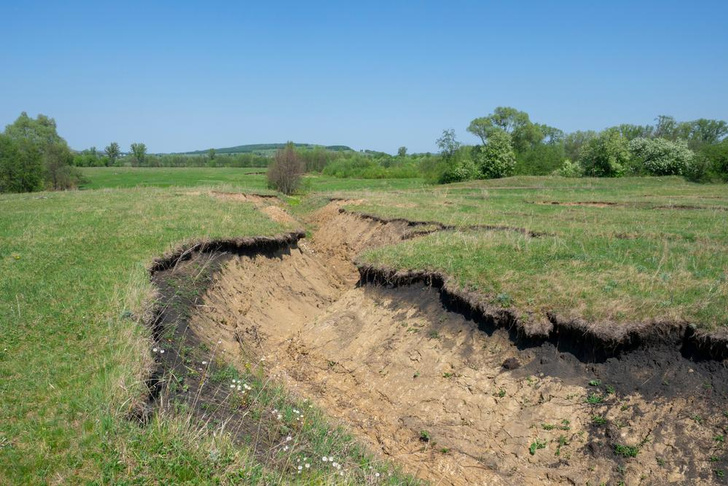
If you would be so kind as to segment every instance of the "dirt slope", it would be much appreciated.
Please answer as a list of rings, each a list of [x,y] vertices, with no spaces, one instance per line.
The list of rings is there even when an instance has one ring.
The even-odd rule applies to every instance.
[[[228,355],[264,358],[270,375],[283,381],[290,390],[312,400],[367,442],[414,474],[437,484],[587,484],[721,483],[726,461],[722,443],[728,426],[726,392],[728,374],[720,362],[689,362],[676,348],[642,349],[599,363],[582,362],[548,343],[519,349],[505,329],[493,330],[445,308],[436,289],[420,285],[396,288],[356,285],[359,276],[352,262],[355,255],[367,246],[397,242],[411,231],[406,223],[376,221],[341,212],[335,203],[324,208],[313,221],[318,227],[313,239],[272,254],[235,256],[225,263],[191,318],[190,328],[206,342],[222,341]]]

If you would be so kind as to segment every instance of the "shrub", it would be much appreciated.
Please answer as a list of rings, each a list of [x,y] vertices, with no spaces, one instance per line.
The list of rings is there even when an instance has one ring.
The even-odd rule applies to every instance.
[[[480,177],[488,179],[506,177],[512,175],[515,169],[516,161],[515,153],[512,146],[511,137],[508,133],[502,130],[495,130],[489,135],[487,144],[474,147],[471,152],[471,156],[480,173]]]
[[[707,167],[709,171],[713,172],[726,181],[728,181],[728,138],[719,143],[704,147],[701,151],[699,157]]]
[[[694,153],[689,149],[685,141],[679,140],[675,142],[660,138],[649,139],[645,138],[637,138],[629,142],[629,149],[632,157],[631,162],[633,168],[636,173],[643,173],[660,176],[667,175],[681,175],[685,174],[694,157]]]
[[[298,156],[292,142],[288,142],[284,148],[279,150],[275,153],[274,160],[270,165],[267,172],[268,187],[273,188],[287,195],[294,193],[300,187],[302,176],[304,172],[304,163]]]
[[[570,160],[566,159],[563,163],[562,167],[552,173],[554,174],[563,177],[573,178],[582,177],[584,173],[584,170],[578,162],[573,162]]]
[[[600,177],[618,177],[624,175],[626,169],[630,160],[630,154],[627,141],[617,129],[609,129],[602,132],[597,136],[589,141],[582,151],[581,154],[580,164],[584,169],[586,175]]]
[[[82,180],[80,173],[72,167],[73,156],[65,140],[57,134],[55,120],[40,113],[35,120],[23,112],[14,123],[7,126],[4,133],[0,137],[0,191],[17,192],[25,192],[46,189],[64,190],[76,187]]]
[[[436,178],[436,182],[441,183],[450,183],[466,181],[478,178],[479,172],[471,156],[471,146],[460,146],[451,154],[442,156],[439,161],[435,170]]]

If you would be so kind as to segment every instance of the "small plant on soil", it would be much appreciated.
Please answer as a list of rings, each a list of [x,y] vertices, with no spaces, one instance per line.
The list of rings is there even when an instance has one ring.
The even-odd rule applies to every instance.
[[[548,424],[544,423],[545,424],[541,424],[541,425],[543,429],[548,431],[552,430],[556,428],[556,426],[552,424]]]
[[[601,380],[596,379],[594,380],[589,381],[589,386],[597,387],[601,385]]]
[[[586,402],[592,404],[598,404],[603,402],[603,396],[602,396],[597,393],[592,393],[587,396]]]
[[[529,452],[531,455],[535,455],[535,454],[538,449],[542,449],[546,448],[546,440],[537,439],[533,442],[532,442],[529,448]]]
[[[639,454],[639,446],[630,446],[621,444],[617,444],[614,448],[615,454],[624,458],[635,457]]]
[[[494,396],[501,398],[503,398],[506,394],[506,393],[505,389],[501,388],[496,392],[495,391]]]
[[[592,415],[592,422],[594,425],[601,426],[606,424],[607,423],[607,419],[602,416],[598,415],[594,415],[593,417]]]
[[[712,456],[709,458],[710,462],[718,462],[719,460],[720,459],[716,456]]]
[[[718,442],[719,443],[724,443],[725,441],[725,436],[722,434],[718,434],[714,436],[714,441]]]
[[[570,441],[564,435],[560,435],[557,441],[557,446],[555,454],[556,456],[560,456],[561,454],[561,448],[564,446],[569,445]]]
[[[722,478],[726,477],[725,476],[725,471],[721,469],[715,469],[714,472],[715,473],[717,477]]]
[[[429,432],[425,430],[421,430],[419,434],[419,440],[426,443],[431,441],[431,437]]]
[[[616,390],[614,386],[610,385],[606,385],[605,390],[607,394],[615,394],[616,392]]]

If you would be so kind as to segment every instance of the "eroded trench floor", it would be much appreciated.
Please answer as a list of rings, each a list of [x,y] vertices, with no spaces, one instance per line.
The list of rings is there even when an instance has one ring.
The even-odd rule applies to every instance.
[[[261,365],[267,378],[283,385],[288,392],[311,402],[373,449],[416,477],[438,484],[592,484],[721,483],[728,469],[724,440],[728,426],[728,374],[722,362],[689,360],[671,346],[638,349],[601,362],[585,362],[549,343],[525,346],[514,341],[507,330],[490,328],[475,317],[448,310],[438,289],[419,284],[393,287],[363,284],[353,263],[355,255],[366,247],[399,241],[409,230],[405,224],[369,220],[338,211],[335,206],[320,212],[313,237],[271,251],[198,255],[154,276],[162,295],[177,295],[177,304],[167,305],[159,320],[158,331],[182,334],[190,342],[213,350],[234,366]],[[226,383],[219,387],[201,378],[188,380],[186,393],[202,416],[224,421],[237,411],[204,409],[204,401],[224,401]],[[160,361],[169,369],[186,367],[178,355],[170,354]],[[193,280],[199,291],[180,292],[178,282]],[[255,423],[235,429],[242,437],[255,433]]]

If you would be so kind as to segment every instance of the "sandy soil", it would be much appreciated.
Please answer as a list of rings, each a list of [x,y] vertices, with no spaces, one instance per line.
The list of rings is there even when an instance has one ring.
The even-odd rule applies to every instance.
[[[311,221],[318,228],[313,239],[270,256],[235,256],[225,263],[190,320],[190,328],[205,342],[222,342],[227,354],[264,357],[269,374],[286,384],[289,390],[313,401],[381,453],[402,465],[405,470],[436,484],[644,484],[703,484],[722,481],[721,472],[727,468],[723,440],[728,426],[726,392],[728,380],[723,363],[688,361],[675,349],[641,350],[600,363],[583,362],[549,344],[519,349],[505,330],[483,332],[477,323],[445,308],[436,289],[418,285],[397,288],[357,285],[358,274],[352,260],[365,247],[396,242],[410,231],[405,223],[375,221],[340,212],[338,203],[331,203]],[[622,457],[631,451],[620,446],[635,447],[636,457]]]

